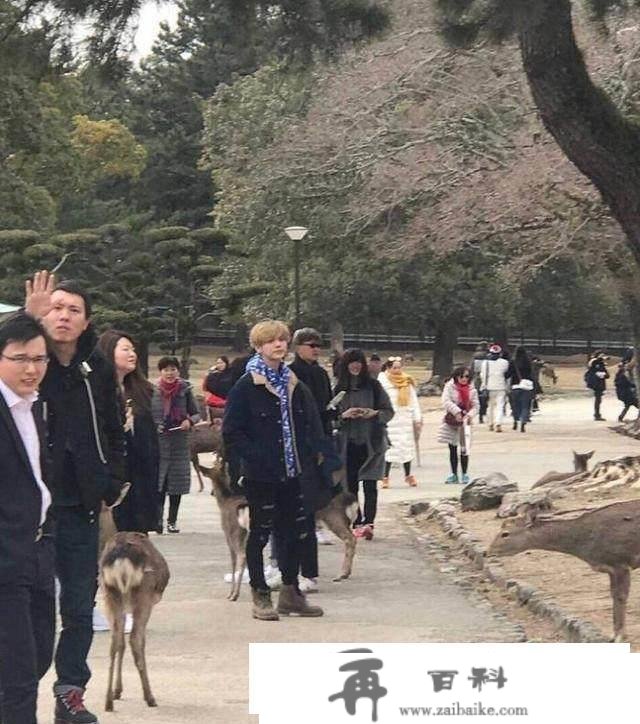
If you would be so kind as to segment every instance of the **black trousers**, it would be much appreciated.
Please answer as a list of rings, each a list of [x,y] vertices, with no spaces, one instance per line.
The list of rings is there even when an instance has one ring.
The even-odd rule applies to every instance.
[[[318,552],[318,545],[316,535],[316,528],[315,515],[311,514],[307,516],[305,527],[307,534],[300,542],[299,548],[300,560],[300,574],[306,578],[315,578],[319,575]]]
[[[347,444],[346,463],[346,467],[347,483],[349,491],[358,497],[359,485],[360,480],[359,473],[360,469],[368,457],[368,450],[367,445],[358,445],[350,442]],[[377,480],[363,480],[364,504],[364,516],[359,506],[355,524],[357,526],[363,524],[373,525],[376,516],[377,508]]]
[[[54,542],[50,537],[44,537],[36,545],[36,554],[19,580],[0,584],[0,721],[4,724],[36,724],[36,715],[38,683],[50,667],[53,655],[55,628]]]
[[[604,390],[594,390],[594,418],[597,419],[601,417],[601,413],[600,411],[602,398],[604,394]]]
[[[264,573],[263,558],[263,551],[272,530],[276,539],[279,567],[284,585],[297,585],[297,577],[300,558],[300,544],[302,539],[307,536],[307,515],[304,509],[299,478],[289,478],[282,482],[268,482],[244,480],[243,487],[249,504],[250,518],[250,530],[246,545],[247,563],[251,587],[260,590],[267,589]]]

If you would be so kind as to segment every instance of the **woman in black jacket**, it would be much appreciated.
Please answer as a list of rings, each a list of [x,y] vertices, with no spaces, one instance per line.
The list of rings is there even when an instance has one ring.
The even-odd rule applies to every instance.
[[[517,346],[514,357],[510,361],[507,376],[511,381],[511,395],[510,399],[513,419],[513,429],[516,430],[520,421],[520,431],[525,433],[526,425],[530,419],[530,410],[534,387],[532,364],[524,346]]]
[[[151,415],[151,401],[154,389],[152,384],[145,378],[140,369],[133,339],[124,332],[109,330],[100,335],[97,346],[114,366],[120,395],[127,449],[127,479],[131,484],[131,488],[121,504],[113,510],[114,519],[119,530],[147,533],[157,527],[157,488],[159,457],[158,441],[156,427]]]
[[[592,359],[589,361],[588,368],[585,374],[585,383],[594,393],[594,421],[605,421],[600,412],[602,398],[606,389],[606,381],[610,376],[605,361],[607,358],[602,351],[597,351]]]

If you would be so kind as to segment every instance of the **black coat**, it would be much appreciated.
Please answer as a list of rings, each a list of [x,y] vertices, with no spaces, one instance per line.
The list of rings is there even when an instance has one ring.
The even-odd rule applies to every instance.
[[[232,458],[240,460],[242,474],[250,480],[274,484],[285,480],[287,476],[282,438],[282,426],[279,397],[269,386],[265,378],[253,372],[248,372],[234,385],[228,397],[222,427],[225,449]],[[289,403],[295,442],[296,461],[299,475],[313,451],[321,428],[318,413],[310,392],[304,392],[302,384],[293,373],[289,385]]]
[[[629,405],[637,403],[637,393],[635,385],[625,370],[621,369],[616,374],[614,381],[616,392],[618,399],[624,403]]]
[[[597,392],[604,392],[606,388],[606,381],[610,376],[605,363],[601,357],[594,357],[589,363],[587,372],[585,374],[585,381],[588,387]],[[598,373],[604,373],[604,376],[599,375]]]
[[[87,511],[99,512],[102,499],[108,504],[115,502],[126,476],[124,432],[122,426],[116,380],[112,366],[96,347],[96,336],[90,328],[79,337],[77,353],[68,367],[61,365],[54,354],[39,389],[48,428],[48,448],[52,461],[51,484],[55,504],[82,504]]]
[[[333,396],[329,376],[323,367],[316,362],[308,363],[296,355],[293,362],[289,365],[296,375],[310,390],[318,409],[323,429],[326,435],[331,435],[331,426],[332,412],[326,409]]]
[[[17,581],[22,574],[26,575],[30,561],[36,560],[36,533],[40,525],[42,498],[23,443],[10,411],[2,395],[0,393],[0,585]],[[35,403],[32,409],[40,440],[41,452],[41,469],[43,480],[47,484],[46,439],[39,404]],[[45,526],[48,531],[52,529],[51,514],[49,514]]]

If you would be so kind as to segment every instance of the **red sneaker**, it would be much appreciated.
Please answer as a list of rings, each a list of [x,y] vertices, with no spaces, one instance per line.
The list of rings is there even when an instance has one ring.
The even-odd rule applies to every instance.
[[[353,531],[353,535],[357,538],[364,538],[365,536],[365,526],[357,526]]]
[[[373,526],[369,524],[366,524],[361,527],[362,531],[363,531],[361,535],[367,540],[372,540],[374,535]]]

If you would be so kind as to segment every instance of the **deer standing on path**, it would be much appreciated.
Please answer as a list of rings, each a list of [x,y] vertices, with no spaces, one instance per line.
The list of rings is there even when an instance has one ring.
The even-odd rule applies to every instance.
[[[595,570],[609,574],[611,595],[613,600],[613,641],[618,642],[625,640],[626,607],[630,586],[630,570],[640,567],[640,500],[630,500],[611,504],[585,512],[570,520],[562,516],[578,511],[567,511],[551,516],[540,516],[536,509],[527,508],[519,517],[505,520],[500,531],[489,547],[487,555],[509,556],[531,549],[540,549],[560,552],[575,556],[586,562]]]
[[[214,494],[220,509],[221,523],[230,551],[232,567],[232,590],[228,597],[231,600],[237,600],[239,594],[240,582],[234,589],[236,574],[236,560],[242,567],[238,577],[241,582],[245,561],[244,549],[249,528],[249,510],[246,497],[232,493],[229,488],[229,481],[222,461],[218,461],[210,468],[199,465],[200,472],[211,479]],[[317,521],[321,521],[346,545],[340,575],[332,580],[336,581],[345,580],[351,575],[357,540],[352,531],[352,525],[357,515],[358,503],[354,495],[347,492],[340,492],[323,508],[317,511],[315,515]]]
[[[532,489],[538,487],[552,483],[558,483],[568,481],[576,475],[588,471],[588,463],[595,451],[592,450],[586,453],[577,453],[573,450],[574,471],[567,473],[561,473],[554,471],[547,473],[531,486]]]
[[[222,450],[223,445],[220,420],[210,422],[199,423],[192,427],[189,434],[189,449],[191,462],[196,472],[199,484],[199,492],[203,491],[204,487],[201,475],[202,470],[199,464],[199,454],[208,452],[220,454]],[[215,495],[215,489],[211,493]]]
[[[139,672],[145,701],[151,707],[157,706],[150,687],[145,654],[146,640],[146,628],[153,608],[161,599],[170,577],[169,568],[164,558],[145,534],[134,532],[120,532],[107,542],[100,561],[100,574],[107,615],[110,621],[112,630],[109,673],[105,707],[105,711],[113,711],[113,700],[122,697],[122,663],[125,647],[125,612],[130,611],[133,616],[133,626],[130,636],[130,644],[135,664]],[[115,688],[113,682],[117,657]]]

